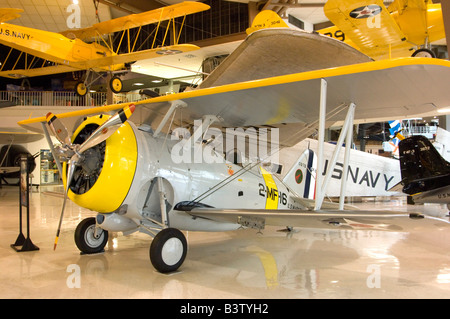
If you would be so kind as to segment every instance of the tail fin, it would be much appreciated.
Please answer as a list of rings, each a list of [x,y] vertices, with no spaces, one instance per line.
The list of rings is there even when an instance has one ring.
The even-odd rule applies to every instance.
[[[401,168],[402,182],[406,185],[411,182],[420,179],[424,179],[441,175],[450,174],[450,162],[445,161],[426,137],[418,135],[419,136],[413,136],[403,140],[399,143],[400,165]]]
[[[308,149],[301,154],[299,158],[284,178],[283,182],[304,198],[314,199],[315,195],[315,179],[317,168],[317,158],[315,154],[312,150]]]
[[[0,8],[0,22],[4,22],[15,19],[20,17],[20,13],[21,13],[25,10],[20,9],[8,8]]]
[[[251,27],[247,28],[246,33],[249,35],[255,31],[262,29],[271,28],[289,28],[289,27],[281,18],[278,14],[271,10],[264,10],[259,13],[258,13],[254,19]]]

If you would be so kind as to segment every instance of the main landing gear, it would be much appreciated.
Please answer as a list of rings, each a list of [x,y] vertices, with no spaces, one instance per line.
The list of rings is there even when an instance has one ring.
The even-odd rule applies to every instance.
[[[164,228],[154,237],[149,250],[150,260],[155,269],[162,273],[166,273],[176,271],[183,263],[186,257],[187,251],[187,241],[184,235],[180,230],[173,228]],[[96,225],[96,221],[94,217],[83,219],[76,228],[74,237],[76,245],[81,252],[85,254],[93,254],[103,252],[108,240],[108,231],[101,228]]]
[[[187,242],[185,237],[182,232],[174,228],[165,228],[156,235],[151,244],[149,252],[151,262],[155,269],[162,273],[166,273],[176,271],[184,261],[187,253]]]
[[[175,228],[171,228],[168,218],[166,193],[163,178],[157,177],[154,182],[157,183],[157,192],[159,199],[159,203],[161,214],[161,220],[153,222],[159,226],[146,229],[149,233],[156,234],[150,246],[149,253],[150,260],[155,269],[162,273],[175,272],[183,263],[187,254],[187,242],[186,238],[182,232]],[[108,240],[108,232],[100,227],[96,223],[96,218],[91,217],[81,221],[77,227],[75,233],[75,242],[80,251],[87,254],[102,252]]]
[[[85,79],[78,82],[77,83],[75,87],[75,91],[78,96],[84,96],[86,95],[88,91],[90,86],[102,76],[101,74],[97,75],[97,77],[92,76],[92,73],[89,69],[85,76]],[[115,75],[109,81],[109,87],[113,93],[118,93],[122,92],[123,87],[123,83],[119,76]]]

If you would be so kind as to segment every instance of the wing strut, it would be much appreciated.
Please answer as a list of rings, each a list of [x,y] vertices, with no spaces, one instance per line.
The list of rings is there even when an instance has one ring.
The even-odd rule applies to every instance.
[[[53,141],[52,141],[46,125],[46,122],[41,122],[42,127],[44,134],[44,135],[49,146],[51,152],[53,156],[57,167],[59,172],[59,176],[62,178],[63,175],[61,163],[58,156],[55,155],[57,154],[54,147]]]
[[[345,148],[343,177],[341,181],[341,185],[339,203],[339,210],[344,210],[344,205],[346,188],[350,154],[353,137],[353,131],[354,113],[356,106],[353,102],[348,107],[347,114],[331,160],[330,166],[327,170],[325,177],[323,177],[320,171],[322,169],[324,160],[323,155],[325,131],[326,105],[327,83],[326,79],[321,79],[320,103],[319,116],[319,130],[318,139],[319,143],[318,148],[318,162],[317,166],[319,170],[316,175],[316,193],[315,210],[320,210],[323,202],[327,187],[331,178],[337,159],[341,149],[344,144],[344,137],[346,148]]]
[[[154,137],[156,137],[161,131],[169,119],[169,118],[173,113],[176,110],[180,107],[186,107],[187,105],[184,101],[178,100],[174,101],[172,101],[169,109],[162,120],[153,134]]]
[[[322,204],[324,196],[322,193],[322,175],[320,172],[323,166],[323,151],[324,147],[325,127],[326,108],[327,86],[327,82],[325,79],[321,79],[320,99],[319,112],[319,121],[318,144],[318,157],[317,164],[318,172],[316,172],[316,187],[315,191],[316,195],[316,200],[314,210],[319,210]]]

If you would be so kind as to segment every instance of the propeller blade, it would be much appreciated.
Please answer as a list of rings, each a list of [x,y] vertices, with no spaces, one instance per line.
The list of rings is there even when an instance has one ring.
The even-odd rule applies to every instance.
[[[69,186],[72,180],[75,169],[76,163],[77,165],[78,156],[79,155],[75,154],[70,161],[68,168],[67,179],[66,183],[65,192],[62,209],[61,212],[59,223],[56,235],[54,245],[54,250],[56,250],[57,245],[59,238],[61,228],[65,209],[66,202],[68,195]]]
[[[114,134],[119,127],[130,118],[135,109],[135,104],[130,104],[121,110],[109,119],[94,131],[81,145],[78,151],[80,155],[86,150],[94,146],[99,144],[104,141],[113,134]]]
[[[49,112],[46,116],[46,120],[53,133],[58,140],[61,144],[71,145],[70,135],[69,134],[66,127],[65,126],[52,112]]]
[[[135,109],[135,104],[130,104],[121,110],[95,130],[83,143],[71,158],[68,164],[68,168],[64,199],[54,245],[54,250],[56,249],[60,234],[61,227],[65,209],[66,202],[68,195],[69,186],[72,181],[76,165],[80,158],[79,156],[86,150],[104,141],[110,136],[126,121],[130,118]],[[59,121],[55,115],[50,112],[47,115],[46,119],[53,132],[59,141],[68,145],[71,145],[69,135],[64,125]]]

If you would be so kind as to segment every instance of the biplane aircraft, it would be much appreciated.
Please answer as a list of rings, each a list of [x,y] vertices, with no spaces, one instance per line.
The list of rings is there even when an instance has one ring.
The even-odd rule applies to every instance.
[[[2,62],[0,70],[0,76],[11,78],[31,77],[83,70],[87,70],[84,80],[76,83],[76,92],[80,95],[85,95],[88,91],[89,85],[99,78],[95,73],[102,73],[129,70],[131,63],[139,60],[152,58],[164,55],[181,53],[199,49],[194,45],[177,43],[183,26],[176,31],[175,24],[176,18],[203,11],[208,10],[210,6],[197,2],[187,1],[181,3],[137,14],[130,15],[98,23],[90,27],[81,29],[74,29],[58,33],[46,31],[5,23],[5,22],[18,17],[23,10],[10,8],[0,10],[0,43],[10,47],[9,53]],[[151,49],[138,50],[136,44],[143,25],[157,24],[152,41]],[[112,91],[116,93],[120,92],[122,88],[122,83],[119,76],[115,75],[111,77],[109,85]],[[167,25],[162,43],[157,43],[156,38],[165,20]],[[13,48],[22,51],[14,63],[7,63]],[[110,33],[121,32],[120,42],[114,42]],[[126,41],[126,52],[119,51],[123,45]],[[134,28],[138,28],[137,32],[129,32]],[[169,28],[174,32],[169,34]],[[170,37],[172,44],[168,45]],[[7,69],[7,65],[12,66]]]
[[[345,42],[376,60],[380,59],[411,56],[428,57],[434,57],[434,53],[430,49],[431,43],[445,38],[445,34],[441,4],[434,4],[429,0],[395,0],[387,8],[381,0],[364,0],[360,1],[346,0],[328,0],[324,7],[324,13],[335,26],[319,30],[318,32]]]
[[[173,272],[183,264],[187,253],[187,241],[182,231],[223,231],[249,227],[261,230],[267,225],[294,227],[407,231],[419,227],[431,220],[423,215],[383,211],[347,210],[344,202],[347,179],[343,178],[339,204],[326,202],[323,198],[339,152],[344,142],[351,146],[353,124],[362,121],[377,121],[394,117],[404,118],[438,110],[450,105],[450,93],[447,86],[450,78],[450,62],[436,59],[413,58],[373,61],[352,47],[323,35],[284,28],[270,28],[253,31],[235,51],[240,57],[256,48],[257,52],[288,53],[282,45],[296,45],[292,52],[303,59],[301,70],[291,67],[291,73],[259,78],[261,70],[248,64],[244,71],[233,52],[211,75],[209,84],[193,90],[164,96],[156,96],[139,102],[110,105],[56,115],[51,113],[41,117],[19,121],[19,125],[30,130],[44,133],[52,151],[59,158],[66,192],[55,242],[56,249],[62,223],[66,198],[97,213],[96,217],[90,217],[80,222],[75,231],[75,243],[82,252],[95,253],[104,250],[110,232],[121,232],[125,235],[138,231],[154,236],[150,248],[150,261],[159,272]],[[326,175],[317,174],[314,199],[302,198],[299,184],[287,183],[270,169],[279,145],[295,144],[311,134],[311,130],[318,131],[319,150],[317,155],[318,167],[323,167],[323,148],[325,128],[337,123],[343,128]],[[227,144],[228,134],[237,134],[232,141],[242,133],[247,136],[243,144],[251,145],[250,136],[263,135],[255,144],[262,148],[260,141],[270,141],[270,152],[258,152],[256,156],[228,157],[226,153],[235,149]],[[242,76],[251,76],[250,68],[257,73],[258,78],[221,84],[218,79],[233,71],[233,63],[238,63]],[[349,146],[345,150],[343,177],[348,175]],[[329,60],[331,52],[339,52],[339,63]],[[270,64],[292,62],[287,57],[284,61],[268,59]],[[51,131],[61,144],[54,146],[50,137]],[[307,53],[317,49],[325,55]],[[286,36],[287,41],[278,41]]]

